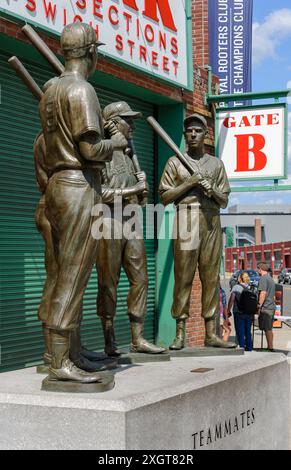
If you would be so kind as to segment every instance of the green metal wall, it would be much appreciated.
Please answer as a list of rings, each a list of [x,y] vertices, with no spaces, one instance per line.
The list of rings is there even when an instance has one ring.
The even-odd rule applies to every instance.
[[[0,371],[10,370],[26,367],[40,362],[43,349],[40,324],[36,317],[45,277],[43,249],[43,242],[35,227],[34,212],[40,196],[35,181],[32,148],[34,139],[39,130],[38,105],[36,101],[7,64],[8,55],[0,52],[0,74],[1,94],[0,117],[0,160],[1,164],[0,183],[0,335],[1,357]],[[93,271],[84,302],[84,318],[82,328],[83,343],[88,347],[102,350],[103,342],[100,324],[95,313],[97,282],[96,275]],[[136,124],[136,147],[142,168],[146,171],[152,192],[154,195],[154,135],[144,119]],[[149,283],[148,308],[145,326],[145,336],[150,340],[154,340],[155,319],[155,240],[148,240],[146,244],[148,259]],[[118,312],[116,322],[117,339],[121,347],[130,344],[130,334],[126,302],[128,283],[123,273],[119,288]],[[141,111],[145,117],[153,113],[153,105],[115,92],[98,87],[97,91],[102,108],[110,102],[125,98],[133,108]],[[51,70],[41,63],[22,60],[40,86],[54,74]]]

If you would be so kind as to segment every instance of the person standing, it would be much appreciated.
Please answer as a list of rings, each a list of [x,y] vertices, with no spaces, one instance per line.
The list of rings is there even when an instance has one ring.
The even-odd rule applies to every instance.
[[[41,100],[39,109],[46,148],[44,166],[48,181],[45,193],[46,215],[52,228],[52,234],[58,269],[55,285],[52,292],[46,324],[50,330],[52,362],[49,371],[49,379],[64,381],[69,380],[84,383],[96,382],[100,378],[99,374],[89,374],[75,366],[69,358],[70,340],[71,333],[79,327],[83,296],[94,264],[97,243],[91,233],[93,221],[92,208],[101,198],[100,170],[106,162],[111,160],[114,149],[125,148],[128,142],[119,132],[112,139],[104,140],[102,113],[95,90],[87,81],[89,76],[95,71],[97,62],[97,47],[102,44],[97,41],[95,30],[88,24],[77,22],[64,27],[61,37],[61,46],[65,60],[65,70],[61,75],[47,90]]]
[[[222,246],[222,233],[220,219],[220,209],[227,207],[230,189],[223,162],[205,152],[204,143],[205,138],[208,134],[207,123],[204,117],[195,113],[184,120],[184,136],[188,147],[185,156],[193,168],[193,175],[176,156],[171,157],[166,164],[159,186],[159,194],[164,205],[174,203],[177,208],[177,236],[173,239],[174,259],[174,275],[175,279],[172,315],[176,322],[176,336],[169,349],[179,350],[185,347],[185,323],[189,316],[190,297],[194,277],[197,265],[199,266],[199,273],[202,285],[202,313],[205,323],[205,345],[212,347],[234,348],[237,344],[224,341],[216,335],[216,320],[220,310],[219,276]],[[188,226],[191,227],[191,242],[186,249],[184,236]]]
[[[269,351],[273,351],[273,324],[275,313],[276,308],[275,297],[275,289],[276,291],[275,283],[273,279],[268,272],[268,266],[262,262],[257,265],[257,269],[260,276],[258,287],[259,294],[258,305],[258,318],[259,326],[260,330],[265,332],[267,342],[267,346]]]
[[[243,272],[238,279],[238,283],[232,289],[228,304],[228,315],[231,316],[231,310],[233,310],[234,319],[236,335],[239,346],[247,351],[252,351],[252,332],[251,332],[254,315],[250,312],[247,311],[240,306],[240,302],[243,291],[249,289],[250,279],[247,273]],[[255,300],[255,310],[256,308],[257,300]]]
[[[220,305],[221,335],[223,340],[227,342],[229,339],[231,332],[231,323],[229,319],[230,316],[228,310],[227,305],[227,301],[225,289],[223,289],[220,285]]]

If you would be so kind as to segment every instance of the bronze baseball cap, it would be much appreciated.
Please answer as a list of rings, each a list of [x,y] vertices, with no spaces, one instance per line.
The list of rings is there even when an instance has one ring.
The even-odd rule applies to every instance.
[[[198,121],[203,124],[203,126],[207,129],[208,126],[207,123],[206,119],[201,115],[197,113],[194,113],[194,114],[187,116],[184,121],[184,128],[192,121]]]
[[[105,44],[97,40],[95,31],[91,25],[84,23],[80,22],[76,22],[68,25],[63,29],[60,40],[61,48],[64,52],[73,50],[78,49],[82,49],[90,46],[91,45],[95,45],[98,47]]]
[[[128,117],[134,119],[139,118],[143,115],[142,114],[141,112],[133,111],[129,105],[124,101],[118,101],[120,102],[115,102],[108,105],[104,108],[103,113],[104,120],[107,121],[113,118],[118,116],[123,117]]]

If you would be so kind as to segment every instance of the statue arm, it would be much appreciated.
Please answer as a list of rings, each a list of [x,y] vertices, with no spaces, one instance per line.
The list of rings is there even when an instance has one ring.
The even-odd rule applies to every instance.
[[[137,194],[138,190],[137,190],[136,186],[129,187],[125,188],[111,188],[107,186],[103,185],[102,186],[102,202],[107,203],[113,203],[115,198],[120,197],[124,198]]]
[[[169,160],[167,163],[162,176],[159,187],[159,192],[162,203],[166,206],[167,205],[173,203],[178,200],[186,193],[194,187],[199,185],[200,177],[197,175],[193,175],[188,178],[180,184],[177,180],[177,169],[173,161]]]
[[[87,160],[94,161],[102,162],[111,161],[113,152],[114,149],[112,141],[107,139],[103,140],[99,138],[96,132],[88,132],[81,136],[78,144],[80,152],[83,158]]]
[[[177,200],[181,198],[185,193],[191,189],[192,185],[191,185],[186,181],[180,185],[175,188],[166,190],[164,191],[159,191],[162,203],[166,206],[167,205],[173,203]]]
[[[231,191],[230,188],[227,176],[223,162],[220,161],[220,165],[216,182],[213,187],[212,192],[212,197],[221,208],[224,209],[227,207],[229,199],[229,195]]]
[[[220,191],[215,188],[214,187],[212,197],[221,208],[224,209],[226,208],[228,204],[229,194],[225,193],[221,193]]]

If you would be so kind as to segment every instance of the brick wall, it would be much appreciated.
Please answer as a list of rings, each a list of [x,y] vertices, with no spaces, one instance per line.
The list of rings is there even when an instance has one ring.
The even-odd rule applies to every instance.
[[[204,100],[204,95],[208,90],[208,73],[206,67],[209,61],[208,32],[208,0],[192,0],[193,34],[192,32],[193,48],[194,78],[194,92],[189,92],[164,83],[149,77],[145,80],[143,74],[129,70],[99,56],[98,66],[98,70],[147,89],[165,96],[170,97],[176,101],[185,103],[187,115],[196,112],[204,115],[207,119],[209,127],[209,138],[206,142],[206,150],[213,155],[214,124],[212,110],[205,107]],[[190,317],[187,323],[187,342],[188,346],[199,346],[204,344],[204,323],[201,317],[201,286],[198,273],[196,273],[191,296],[190,313]],[[21,31],[19,25],[9,21],[0,18],[0,32],[3,33],[27,43],[29,42]],[[61,55],[61,53],[58,41],[44,36],[45,41],[54,52]],[[213,80],[213,89],[218,81],[215,77]]]
[[[192,0],[192,16],[195,27],[193,30],[193,57],[194,63],[200,67],[204,67],[209,65],[209,55],[208,32],[208,0]]]

